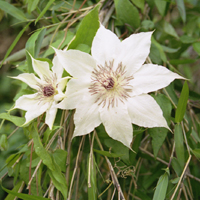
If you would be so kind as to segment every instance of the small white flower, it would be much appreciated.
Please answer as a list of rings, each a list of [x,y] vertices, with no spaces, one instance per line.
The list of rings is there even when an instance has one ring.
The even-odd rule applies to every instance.
[[[35,118],[46,112],[45,122],[51,130],[56,116],[57,111],[57,107],[54,106],[66,96],[62,92],[66,85],[68,77],[62,78],[63,68],[59,62],[57,58],[54,58],[53,63],[52,72],[49,68],[48,62],[40,61],[35,59],[31,57],[32,61],[32,65],[34,70],[37,74],[39,78],[32,73],[24,73],[12,78],[18,79],[24,82],[37,91],[36,93],[28,95],[24,95],[17,99],[14,108],[18,108],[27,111],[25,115],[26,120],[25,124],[26,124]]]
[[[79,136],[89,133],[102,122],[109,136],[129,147],[133,137],[133,129],[131,123],[145,127],[164,127],[169,128],[163,114],[162,110],[156,102],[148,93],[162,88],[167,86],[175,79],[183,79],[179,75],[170,71],[164,67],[152,64],[143,64],[145,61],[150,51],[151,38],[152,32],[134,34],[121,42],[115,34],[105,28],[101,25],[94,38],[92,46],[92,56],[76,50],[61,51],[63,50],[55,50],[59,60],[63,66],[74,78],[69,81],[66,93],[68,97],[58,104],[58,108],[71,109],[77,108],[74,116],[75,126],[75,130],[73,136]]]

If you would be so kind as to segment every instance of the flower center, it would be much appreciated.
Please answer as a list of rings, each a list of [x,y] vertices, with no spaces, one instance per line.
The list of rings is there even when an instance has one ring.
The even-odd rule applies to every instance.
[[[95,69],[92,73],[91,80],[92,78],[92,83],[89,88],[89,91],[91,94],[96,96],[96,101],[94,102],[98,102],[98,105],[102,104],[104,108],[104,106],[108,106],[108,109],[111,105],[113,107],[118,105],[118,101],[124,102],[131,95],[129,95],[132,90],[132,86],[130,84],[129,86],[129,81],[133,79],[133,76],[126,76],[126,66],[123,66],[121,62],[115,71],[113,65],[114,61],[110,62],[109,62],[109,65],[106,61],[104,66],[99,65],[97,69]]]
[[[43,88],[43,95],[47,97],[49,97],[53,95],[55,91],[52,85],[48,85],[44,87]]]

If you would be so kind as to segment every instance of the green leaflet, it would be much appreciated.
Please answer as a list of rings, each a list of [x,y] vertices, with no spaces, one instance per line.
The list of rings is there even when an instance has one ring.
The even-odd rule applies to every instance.
[[[20,10],[14,6],[9,3],[5,1],[0,0],[0,8],[3,10],[7,13],[11,15],[15,18],[21,21],[27,21],[27,19],[24,13]]]
[[[40,139],[39,135],[37,131],[36,124],[34,124],[34,126],[31,131],[31,135],[33,139],[34,143],[35,151],[37,155],[41,158],[43,162],[48,168],[48,173],[50,176],[56,188],[63,194],[65,200],[67,198],[67,194],[68,192],[66,180],[64,176],[61,171],[61,169],[59,165],[57,165],[61,162],[57,160],[57,164],[54,160],[53,156],[51,156],[48,152],[43,146]]]
[[[28,40],[26,44],[26,49],[28,52],[26,52],[27,61],[28,63],[28,69],[29,73],[33,72],[32,63],[31,57],[30,57],[29,53],[34,57],[34,58],[38,56],[42,43],[42,41],[44,38],[45,32],[46,34],[46,29],[43,29],[43,28],[39,30],[32,34],[30,38]]]
[[[19,33],[11,45],[7,51],[5,56],[1,63],[0,64],[0,68],[1,68],[3,64],[6,59],[10,54],[17,43],[23,34],[26,30],[30,24],[32,22],[29,22]]]
[[[136,7],[128,0],[114,0],[116,12],[117,13],[118,25],[124,25],[125,23],[130,25],[131,26],[136,29],[137,28],[140,26],[140,18],[139,13]]]
[[[52,0],[48,1],[48,2],[45,7],[42,11],[37,18],[35,22],[35,24],[41,19],[48,9],[55,0]]]
[[[168,185],[168,180],[169,182],[168,178],[169,174],[166,172],[162,175],[161,175],[157,183],[156,189],[154,193],[153,200],[164,200],[166,196],[166,193]]]
[[[151,128],[149,129],[149,133],[152,138],[152,145],[155,158],[156,157],[160,148],[162,145],[167,135],[168,129],[161,127],[157,127],[155,128]],[[154,98],[161,108],[163,112],[163,114],[165,118],[169,125],[170,122],[171,116],[171,114],[172,106],[170,101],[166,96],[162,94],[158,94],[157,96],[153,96]]]
[[[186,13],[185,9],[184,0],[174,0],[176,1],[178,10],[183,22],[185,23],[186,21]]]
[[[68,47],[68,49],[77,49],[82,50],[82,49],[84,45],[84,50],[85,48],[88,52],[88,48],[87,46],[91,47],[93,39],[99,27],[99,21],[98,14],[99,6],[96,6],[95,8],[86,15],[80,24],[80,25],[78,29],[75,37],[71,42]],[[82,47],[81,48],[81,49],[78,48]]]
[[[0,186],[4,189],[3,190],[10,194],[14,195],[24,200],[50,200],[50,199],[37,196],[30,195],[21,193],[13,192],[15,191],[9,190],[7,189],[2,186]]]
[[[13,116],[8,113],[0,113],[0,119],[2,119],[10,121],[15,124],[15,125],[20,127],[21,126],[25,123],[25,118],[21,117]]]
[[[88,174],[87,178],[88,178],[87,182],[88,188],[88,200],[96,200],[97,198],[97,190],[96,177],[96,173],[95,158],[93,154],[94,153],[90,153],[89,155],[87,164]]]
[[[185,82],[182,89],[180,97],[178,103],[175,115],[175,122],[178,123],[182,121],[185,113],[188,99],[189,95],[189,90],[186,80]]]
[[[181,124],[176,124],[175,126],[174,137],[175,143],[175,147],[177,158],[182,168],[184,167],[185,163],[185,158],[184,143],[182,129]]]

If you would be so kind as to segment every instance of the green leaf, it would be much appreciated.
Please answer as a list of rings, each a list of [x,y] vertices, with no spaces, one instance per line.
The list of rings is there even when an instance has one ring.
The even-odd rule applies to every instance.
[[[40,17],[41,19],[51,5],[55,0],[52,0],[48,1],[48,2],[45,7],[42,11],[37,18],[35,22],[35,25],[40,19]]]
[[[181,42],[185,44],[188,44],[193,43],[197,41],[197,39],[187,35],[182,35],[180,38]]]
[[[186,13],[185,9],[184,0],[174,0],[176,1],[178,10],[183,22],[185,23],[186,21]]]
[[[144,9],[144,2],[145,4],[144,0],[131,0],[133,4],[134,4],[143,11]]]
[[[164,20],[163,22],[163,26],[164,32],[178,39],[179,37],[174,28],[171,24]]]
[[[42,42],[46,33],[46,28],[44,28],[40,30],[39,33],[38,37],[35,43],[35,46],[34,57],[37,58],[39,54],[42,44]]]
[[[172,166],[177,175],[177,176],[181,176],[182,170],[182,168],[178,160],[174,157],[173,156],[171,163]]]
[[[33,125],[35,126],[31,129],[30,133],[33,139],[34,143],[35,151],[37,155],[41,158],[43,162],[47,167],[53,171],[54,169],[55,171],[55,167],[54,167],[52,159],[50,155],[47,151],[43,146],[40,139],[39,135],[37,131],[36,124]]]
[[[88,191],[88,200],[96,200],[97,198],[97,192],[96,175],[95,158],[93,154],[94,153],[90,153],[90,154],[88,158],[87,167],[88,175],[87,177],[88,181],[87,179]]]
[[[53,171],[49,169],[48,172],[48,173],[50,176],[53,182],[53,183],[58,190],[61,191],[62,195],[63,195],[64,199],[67,199],[68,189],[65,176],[62,173],[59,166],[56,164],[52,156],[52,159],[55,170],[53,170]]]
[[[25,122],[25,118],[21,117],[13,116],[8,113],[1,113],[0,115],[0,119],[4,119],[10,121],[16,125],[17,126],[21,127]]]
[[[152,138],[152,145],[155,158],[156,157],[160,148],[162,145],[167,135],[168,129],[161,127],[155,127],[157,128],[153,128],[149,129],[149,133]],[[169,122],[170,124],[171,114],[172,106],[170,101],[166,96],[162,94],[158,94],[157,96],[153,96],[156,101],[161,108],[163,112],[163,114],[165,118],[169,125]]]
[[[39,0],[28,0],[28,6],[27,7],[28,13],[30,13],[34,10],[35,10],[39,2]]]
[[[163,62],[167,62],[167,59],[162,47],[154,38],[153,35],[151,39],[153,45],[155,45],[155,46],[158,50],[160,55],[159,55]],[[157,54],[156,56],[158,56]]]
[[[41,46],[42,41],[44,37],[44,35],[46,31],[46,29],[43,29],[43,28],[39,30],[32,34],[31,36],[26,43],[26,47],[25,47],[28,52],[26,52],[26,56],[28,64],[29,73],[32,73],[33,71],[32,65],[32,61],[30,56],[29,53],[34,57],[34,58],[38,56]]]
[[[68,49],[77,49],[78,47],[78,45],[82,44],[82,45],[84,44],[90,47],[91,47],[93,39],[99,27],[99,21],[98,14],[99,6],[96,6],[95,8],[86,15],[80,24],[79,28],[78,29],[75,37],[70,44],[69,43]]]
[[[194,50],[195,50],[198,55],[200,55],[200,42],[194,42],[196,43],[192,43],[194,44],[192,45]]]
[[[199,159],[200,159],[200,149],[195,149],[191,150],[195,157]]]
[[[24,13],[20,10],[11,4],[5,1],[0,0],[0,6],[1,10],[2,10],[11,15],[15,18],[21,21],[27,21],[27,19]]]
[[[166,193],[168,185],[168,173],[166,172],[162,175],[161,175],[158,181],[155,192],[154,193],[153,200],[164,200],[166,196]]]
[[[21,186],[22,182],[23,181],[19,181],[14,187],[12,190],[12,192],[17,192]],[[6,198],[3,200],[14,200],[15,196],[16,195],[8,194]]]
[[[156,6],[159,12],[162,16],[165,16],[167,3],[166,0],[154,0]]]
[[[60,167],[61,171],[65,172],[66,170],[66,163],[67,153],[68,155],[67,151],[61,149],[57,149],[52,153],[54,154],[52,154],[56,164]]]
[[[185,155],[184,144],[183,135],[182,131],[181,124],[176,124],[175,126],[174,137],[175,143],[175,147],[177,158],[182,168],[184,167],[185,161]]]
[[[182,121],[185,113],[188,99],[189,95],[189,90],[186,80],[185,82],[182,89],[180,97],[178,103],[175,115],[175,122],[178,123]]]
[[[1,68],[3,64],[6,59],[10,54],[17,43],[23,34],[26,30],[30,24],[32,22],[29,22],[19,33],[13,42],[10,46],[6,53],[6,54],[1,62],[0,67]]]
[[[122,154],[121,158],[120,156],[121,160],[122,160],[126,163],[128,164],[129,162],[129,148],[123,145],[122,143],[112,139],[105,139],[104,141],[105,145],[109,148],[111,148],[111,152],[112,151],[117,154],[120,152],[120,154]]]
[[[8,193],[13,195],[24,200],[49,200],[51,199],[40,197],[41,196],[36,196],[25,194],[15,192],[11,190],[9,190],[5,188],[2,186],[0,187],[4,188],[2,189]]]
[[[136,7],[128,0],[114,0],[116,12],[117,14],[117,18],[119,21],[119,25],[129,24],[131,26],[136,29],[137,28],[140,26],[140,18],[139,13]]]
[[[8,145],[7,136],[6,134],[2,134],[0,137],[0,150],[3,151],[4,151],[8,149]]]
[[[119,154],[111,153],[107,151],[103,151],[95,149],[93,149],[94,151],[95,152],[104,156],[116,158],[116,157],[120,157],[124,154]]]

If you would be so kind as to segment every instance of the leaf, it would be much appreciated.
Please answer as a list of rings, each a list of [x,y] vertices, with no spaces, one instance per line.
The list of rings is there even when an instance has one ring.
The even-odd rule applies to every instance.
[[[34,56],[34,58],[38,56],[41,46],[41,40],[43,40],[45,32],[46,32],[46,29],[43,29],[43,28],[39,30],[32,34],[31,36],[26,43],[26,47],[25,47],[27,51],[26,54],[26,56],[28,64],[29,73],[32,73],[33,71],[32,65],[32,61],[30,56],[29,53],[30,53],[33,58]]]
[[[39,135],[37,131],[36,124],[33,125],[35,126],[31,129],[30,133],[32,138],[33,138],[35,151],[37,155],[41,158],[43,162],[47,167],[53,171],[54,169],[55,171],[55,167],[54,167],[52,159],[50,155],[47,151],[43,146],[40,139]]]
[[[34,10],[35,10],[39,2],[39,0],[28,0],[28,4],[27,9],[29,14]]]
[[[166,196],[166,193],[168,185],[168,173],[166,172],[162,175],[161,175],[158,181],[155,192],[154,193],[153,200],[164,200]]]
[[[175,147],[177,158],[182,168],[184,167],[185,161],[185,157],[184,144],[183,135],[182,131],[181,124],[176,124],[175,126],[174,137],[175,143]]]
[[[53,183],[57,189],[61,192],[65,200],[66,198],[67,200],[68,189],[66,179],[64,175],[62,173],[59,166],[56,164],[52,156],[52,159],[55,170],[53,170],[53,171],[49,169],[48,172],[48,173],[50,176],[53,182]]]
[[[4,119],[10,121],[16,125],[17,126],[21,127],[25,122],[25,118],[21,117],[13,116],[8,113],[0,113],[0,119]]]
[[[48,1],[48,2],[45,7],[42,11],[37,18],[35,22],[35,25],[40,19],[40,17],[41,19],[51,5],[55,0],[52,0]]]
[[[152,138],[152,144],[154,155],[156,158],[158,153],[158,152],[164,141],[167,135],[168,129],[161,127],[157,127],[155,128],[151,128],[149,129],[149,133]],[[170,122],[171,116],[171,114],[172,106],[170,101],[166,96],[162,94],[158,94],[157,96],[152,95],[158,104],[161,108],[163,112],[163,114],[165,118],[169,125]]]
[[[186,21],[186,13],[185,9],[184,0],[174,0],[176,1],[178,10],[183,22],[185,23]]]
[[[109,148],[111,147],[111,149],[114,153],[118,154],[120,151],[120,154],[122,154],[121,158],[120,156],[121,160],[122,160],[126,163],[128,164],[129,162],[129,148],[123,145],[122,143],[115,140],[109,139],[105,139],[104,141],[105,145]]]
[[[95,149],[93,149],[94,151],[95,152],[104,156],[116,158],[116,157],[120,157],[124,154],[119,154],[111,153],[107,151],[103,151]]]
[[[66,170],[66,163],[67,153],[68,155],[67,151],[61,149],[57,149],[52,153],[54,154],[52,154],[56,164],[60,167],[61,171],[65,172]]]
[[[194,50],[195,50],[198,55],[200,55],[200,42],[194,42],[196,43],[192,43],[194,44],[192,45]]]
[[[176,32],[174,28],[171,24],[164,20],[163,22],[163,26],[164,32],[178,39],[179,37]]]
[[[153,35],[151,39],[153,45],[155,45],[155,47],[159,50],[160,58],[161,58],[163,62],[167,62],[167,59],[162,47],[154,38]],[[158,56],[157,54],[156,56]]]
[[[117,14],[117,18],[119,21],[119,25],[129,24],[131,26],[136,29],[137,28],[140,26],[140,18],[139,13],[136,7],[128,0],[114,0],[116,12]]]
[[[181,42],[187,44],[193,43],[197,41],[197,39],[187,35],[182,35],[180,38]]]
[[[17,196],[17,197],[22,199],[25,200],[49,200],[51,199],[40,197],[41,196],[36,196],[20,193],[15,192],[11,190],[9,190],[7,189],[2,186],[1,186],[3,190],[10,194]]]
[[[199,159],[200,159],[200,149],[195,149],[191,150],[195,157]]]
[[[177,175],[177,176],[181,176],[182,170],[182,169],[178,160],[174,157],[173,156],[171,163],[172,166]]]
[[[13,192],[17,192],[21,186],[22,182],[23,181],[19,181],[14,187],[12,190]],[[16,195],[8,194],[4,200],[14,200],[15,196]]]
[[[87,183],[88,189],[88,200],[96,200],[97,198],[97,192],[96,175],[95,158],[93,154],[94,153],[90,153],[89,158],[88,156],[87,168],[88,174],[87,178],[88,178],[87,182],[88,184]]]
[[[17,43],[23,34],[30,24],[32,22],[29,22],[19,33],[13,42],[10,46],[6,53],[6,54],[1,62],[0,67],[1,68],[3,64],[6,59],[10,54]]]
[[[143,11],[144,9],[144,2],[145,4],[144,0],[131,0],[133,4],[134,4]]]
[[[8,145],[7,136],[6,134],[2,134],[0,137],[0,150],[3,151],[4,151],[8,149]]]
[[[167,4],[166,0],[154,0],[156,6],[159,12],[162,16],[165,16],[166,12],[166,8]]]
[[[80,24],[79,28],[78,29],[75,37],[70,44],[69,43],[68,49],[77,49],[78,47],[78,45],[82,44],[82,45],[84,44],[90,47],[91,47],[93,39],[99,27],[99,21],[98,14],[99,6],[96,6],[95,8],[86,15]]]
[[[178,103],[175,115],[175,122],[178,123],[182,121],[185,113],[188,99],[189,95],[189,90],[186,80],[185,82],[182,89],[180,97]]]
[[[24,13],[20,10],[11,4],[5,1],[0,0],[0,6],[1,10],[2,10],[11,15],[15,18],[21,21],[27,21],[27,19]]]

